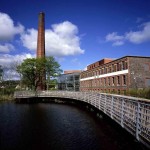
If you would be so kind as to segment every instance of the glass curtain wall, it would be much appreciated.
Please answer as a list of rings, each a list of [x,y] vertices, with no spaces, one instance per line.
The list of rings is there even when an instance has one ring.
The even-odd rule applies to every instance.
[[[73,91],[79,91],[79,81],[80,73],[72,73],[70,74],[63,74],[59,76],[57,80],[58,84],[58,90],[62,90]]]

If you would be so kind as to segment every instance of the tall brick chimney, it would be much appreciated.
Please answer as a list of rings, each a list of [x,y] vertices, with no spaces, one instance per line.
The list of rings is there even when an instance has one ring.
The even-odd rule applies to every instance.
[[[45,58],[45,14],[42,12],[40,12],[39,15],[38,30],[37,45],[37,58]],[[45,90],[46,88],[46,79],[45,66],[43,66],[43,71],[42,69],[40,76],[37,72],[37,77],[36,82],[35,80],[37,86],[36,90]]]
[[[45,57],[45,14],[42,12],[39,13],[39,17],[38,32],[37,47],[37,58]]]

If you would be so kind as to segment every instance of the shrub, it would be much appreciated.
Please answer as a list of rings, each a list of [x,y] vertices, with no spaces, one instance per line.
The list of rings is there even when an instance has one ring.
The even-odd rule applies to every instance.
[[[150,99],[150,88],[146,88],[144,89],[131,89],[127,91],[127,95],[134,96],[134,97],[138,97]]]

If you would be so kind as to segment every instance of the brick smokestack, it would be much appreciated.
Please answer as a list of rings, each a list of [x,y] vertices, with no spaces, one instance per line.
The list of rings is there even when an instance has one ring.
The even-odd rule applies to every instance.
[[[38,30],[37,45],[37,58],[45,58],[45,14],[42,12],[40,12],[39,15]],[[35,82],[36,82],[36,86],[37,86],[36,90],[45,90],[46,88],[46,79],[45,66],[43,66],[43,71],[42,69],[41,74],[37,73],[37,78]]]
[[[39,17],[38,32],[37,47],[37,58],[45,57],[45,15],[42,11],[40,14],[39,12]]]

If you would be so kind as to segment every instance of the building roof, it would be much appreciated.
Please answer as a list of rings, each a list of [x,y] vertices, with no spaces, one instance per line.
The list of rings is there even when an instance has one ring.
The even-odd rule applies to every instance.
[[[102,65],[111,63],[115,61],[117,61],[121,59],[127,58],[128,57],[141,58],[150,58],[150,56],[130,56],[126,55],[128,56],[124,56],[122,57],[117,59],[105,58],[91,64],[87,66],[87,70],[81,72],[85,72],[90,70],[91,69],[96,68]],[[94,66],[93,68],[91,67]]]
[[[66,70],[65,69],[64,74],[66,74],[79,73],[81,73],[81,70]]]

